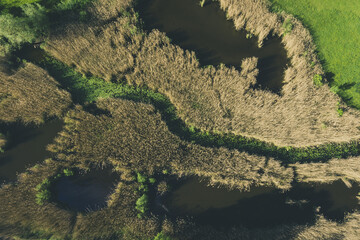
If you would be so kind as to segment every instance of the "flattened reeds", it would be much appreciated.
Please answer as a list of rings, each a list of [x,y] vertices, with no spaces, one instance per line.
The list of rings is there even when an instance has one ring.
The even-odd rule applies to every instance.
[[[59,83],[47,74],[47,72],[31,63],[26,63],[25,66],[21,67],[14,73],[9,75],[3,72],[0,72],[0,121],[7,122],[21,121],[25,123],[31,123],[40,124],[44,122],[46,118],[55,117],[61,117],[71,104],[70,94],[64,90],[59,88]]]

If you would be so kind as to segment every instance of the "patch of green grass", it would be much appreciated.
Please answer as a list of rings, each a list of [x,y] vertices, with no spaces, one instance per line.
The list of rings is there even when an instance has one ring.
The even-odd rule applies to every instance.
[[[360,109],[360,56],[359,52],[360,46],[360,0],[348,0],[345,2],[337,0],[270,0],[273,4],[272,9],[278,13],[281,9],[293,15],[302,21],[307,28],[309,28],[315,42],[320,58],[324,63],[325,70],[329,73],[334,73],[334,81],[330,83],[332,87],[337,87],[338,93],[348,105]]]

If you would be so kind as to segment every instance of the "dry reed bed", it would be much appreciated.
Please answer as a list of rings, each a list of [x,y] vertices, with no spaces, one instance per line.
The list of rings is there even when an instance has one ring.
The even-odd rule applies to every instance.
[[[56,174],[61,167],[65,167],[69,164],[55,162],[51,160],[45,160],[46,164],[34,167],[26,172],[19,175],[17,184],[10,184],[3,186],[0,190],[0,203],[2,207],[0,209],[0,238],[3,236],[18,236],[26,229],[30,232],[49,232],[53,233],[55,237],[63,239],[70,234],[74,216],[71,212],[58,208],[55,204],[49,203],[44,206],[40,206],[35,202],[36,194],[35,186],[40,183],[46,178],[50,177]]]
[[[151,216],[145,219],[138,219],[134,207],[139,194],[135,191],[138,186],[134,184],[125,182],[119,183],[114,192],[109,196],[108,207],[103,209],[85,214],[71,211],[64,208],[53,201],[47,202],[43,205],[38,205],[35,201],[37,192],[34,188],[46,178],[50,179],[57,174],[62,172],[63,169],[76,167],[83,170],[91,170],[97,162],[89,162],[55,161],[51,159],[47,159],[44,163],[31,168],[20,175],[16,184],[10,184],[3,186],[0,190],[0,202],[1,206],[0,213],[0,237],[11,236],[13,237],[18,236],[22,239],[47,239],[51,237],[54,239],[82,239],[86,240],[93,239],[128,239],[146,239],[156,235],[159,225],[155,218]]]
[[[281,189],[290,189],[293,176],[293,168],[285,168],[277,161],[272,158],[262,157],[224,148],[209,148],[186,142],[170,132],[165,122],[161,120],[161,116],[152,105],[117,99],[104,99],[97,102],[97,113],[86,112],[79,105],[75,110],[71,110],[65,118],[65,128],[55,140],[55,144],[49,145],[48,149],[56,154],[57,158],[62,160],[86,162],[90,160],[99,164],[105,164],[110,162],[118,168],[129,171],[136,170],[152,174],[163,169],[170,169],[175,175],[195,175],[210,177],[214,183],[221,183],[231,188],[246,189],[253,185],[266,186],[271,186]]]
[[[283,225],[265,229],[248,229],[240,227],[224,232],[220,232],[213,228],[193,225],[193,223],[181,220],[175,222],[167,220],[161,222],[157,217],[150,215],[140,220],[136,215],[135,203],[141,194],[135,191],[139,185],[128,177],[136,170],[150,174],[169,168],[172,174],[187,175],[194,174],[212,179],[213,183],[220,183],[230,188],[248,189],[250,185],[272,186],[282,189],[289,188],[294,176],[292,168],[295,167],[299,176],[304,175],[299,169],[307,164],[297,164],[288,168],[282,167],[278,161],[222,148],[207,148],[183,141],[169,131],[165,122],[161,121],[161,116],[152,105],[117,99],[101,99],[95,104],[83,107],[79,106],[69,111],[65,118],[65,128],[48,148],[54,153],[56,160],[48,159],[42,164],[33,167],[19,176],[17,184],[3,186],[0,190],[0,216],[0,235],[17,236],[26,229],[63,239],[67,237],[71,239],[139,239],[152,238],[160,230],[176,239],[318,239],[335,239],[346,239],[359,231],[358,223],[360,214],[356,213],[350,214],[345,222],[341,224],[332,222],[321,217],[317,221],[315,225],[309,226],[298,225],[292,226]],[[86,214],[76,213],[63,209],[53,202],[40,206],[35,203],[36,186],[46,178],[50,178],[66,168],[76,168],[88,170],[94,167],[102,167],[111,165],[122,174],[123,181],[119,182],[113,193],[109,196],[107,208]],[[327,167],[337,164],[336,160],[331,160]],[[338,170],[332,178],[341,177]],[[341,171],[346,175],[350,169]],[[349,180],[357,182],[357,177]]]
[[[313,76],[323,72],[314,52],[314,46],[309,33],[300,22],[288,15],[279,16],[269,12],[266,1],[244,0],[232,1],[220,0],[220,6],[234,22],[235,27],[239,29],[244,27],[259,37],[259,46],[269,34],[282,35],[285,31],[282,27],[284,20],[290,18],[294,28],[282,38],[292,64],[285,72],[284,85],[281,96],[265,91],[251,89],[257,74],[255,59],[243,61],[243,68],[241,72],[224,67],[201,69],[195,55],[169,43],[165,35],[155,30],[145,36],[138,28],[138,20],[132,9],[133,1],[124,1],[123,10],[127,9],[128,13],[120,10],[119,17],[110,19],[116,13],[103,14],[108,21],[107,23],[93,21],[88,24],[76,24],[69,27],[65,34],[52,34],[45,49],[55,57],[68,64],[74,64],[82,73],[90,73],[108,79],[123,81],[125,76],[129,84],[146,85],[168,96],[176,107],[180,116],[187,124],[196,126],[205,130],[229,132],[255,138],[282,146],[309,146],[332,142],[346,142],[359,139],[360,134],[359,123],[359,112],[343,106],[346,110],[342,117],[338,117],[337,109],[340,98],[329,90],[327,85],[318,87],[313,84]],[[95,6],[105,13],[107,1],[102,1]]]
[[[313,183],[330,183],[342,179],[349,187],[353,182],[360,183],[360,168],[359,164],[360,160],[360,157],[352,157],[345,159],[332,159],[326,163],[322,163],[292,164],[295,170],[296,174],[296,180],[300,182]]]
[[[67,91],[59,88],[59,83],[49,76],[47,72],[40,68],[30,63],[27,63],[14,72],[10,74],[4,72],[0,72],[0,121],[9,122],[20,121],[24,123],[32,123],[39,124],[44,123],[45,119],[51,117],[61,117],[72,103],[70,95]]]

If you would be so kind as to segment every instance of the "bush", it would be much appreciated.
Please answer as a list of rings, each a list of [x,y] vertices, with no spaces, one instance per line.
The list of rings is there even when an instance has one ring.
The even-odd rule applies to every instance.
[[[65,176],[73,176],[74,174],[74,172],[72,170],[68,169],[64,169],[63,172]]]
[[[154,240],[171,240],[171,238],[167,236],[161,232],[159,233],[155,236]]]
[[[291,32],[293,28],[293,24],[291,19],[289,18],[287,18],[284,22],[282,26],[284,30],[284,35],[285,35]]]
[[[40,205],[44,205],[43,204],[50,199],[51,195],[50,191],[46,189],[39,191],[36,195],[36,203]]]
[[[136,207],[135,207],[141,214],[145,214],[148,209],[148,196],[145,194],[143,194],[136,202]]]
[[[35,189],[37,191],[36,198],[36,203],[40,205],[43,205],[46,201],[50,200],[51,196],[51,191],[50,193],[49,188],[51,184],[51,183],[49,179],[44,179],[41,183],[36,186]]]
[[[137,173],[137,181],[140,183],[145,183],[147,179],[146,176],[142,175],[141,173]]]
[[[319,87],[323,85],[323,77],[321,75],[317,74],[315,74],[313,78],[313,81],[314,85]]]

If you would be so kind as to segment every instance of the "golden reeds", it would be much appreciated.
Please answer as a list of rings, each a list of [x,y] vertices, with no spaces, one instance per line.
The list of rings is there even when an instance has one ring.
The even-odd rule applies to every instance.
[[[270,92],[251,88],[256,82],[257,71],[255,58],[249,66],[249,59],[244,59],[241,72],[224,66],[205,68],[201,68],[195,54],[184,50],[171,44],[165,35],[155,30],[145,35],[139,29],[137,15],[132,11],[132,1],[126,1],[127,13],[119,13],[119,17],[104,25],[101,21],[97,23],[72,25],[62,34],[54,34],[50,37],[46,50],[65,63],[76,65],[79,71],[96,75],[111,80],[122,81],[126,79],[129,84],[145,85],[166,95],[176,107],[181,118],[189,125],[193,125],[205,130],[233,133],[255,138],[281,146],[310,146],[332,142],[348,142],[360,138],[359,111],[346,107],[342,117],[338,117],[337,106],[340,99],[336,94],[332,93],[326,84],[320,87],[313,84],[313,76],[324,73],[316,56],[310,34],[299,21],[288,15],[278,15],[270,12],[266,1],[244,0],[233,1],[221,0],[220,6],[234,22],[236,29],[244,28],[258,36],[260,46],[269,34],[282,35],[282,40],[292,64],[285,70],[284,85],[280,96]],[[291,20],[291,31],[282,27],[287,18]],[[102,1],[94,7],[107,11],[101,6],[108,1]]]
[[[59,84],[42,69],[30,63],[26,63],[23,67],[21,67],[14,73],[9,75],[4,72],[0,72],[0,121],[9,122],[20,121],[24,123],[31,123],[40,124],[44,122],[46,118],[55,117],[61,117],[71,104],[71,98],[68,92],[60,88]]]

